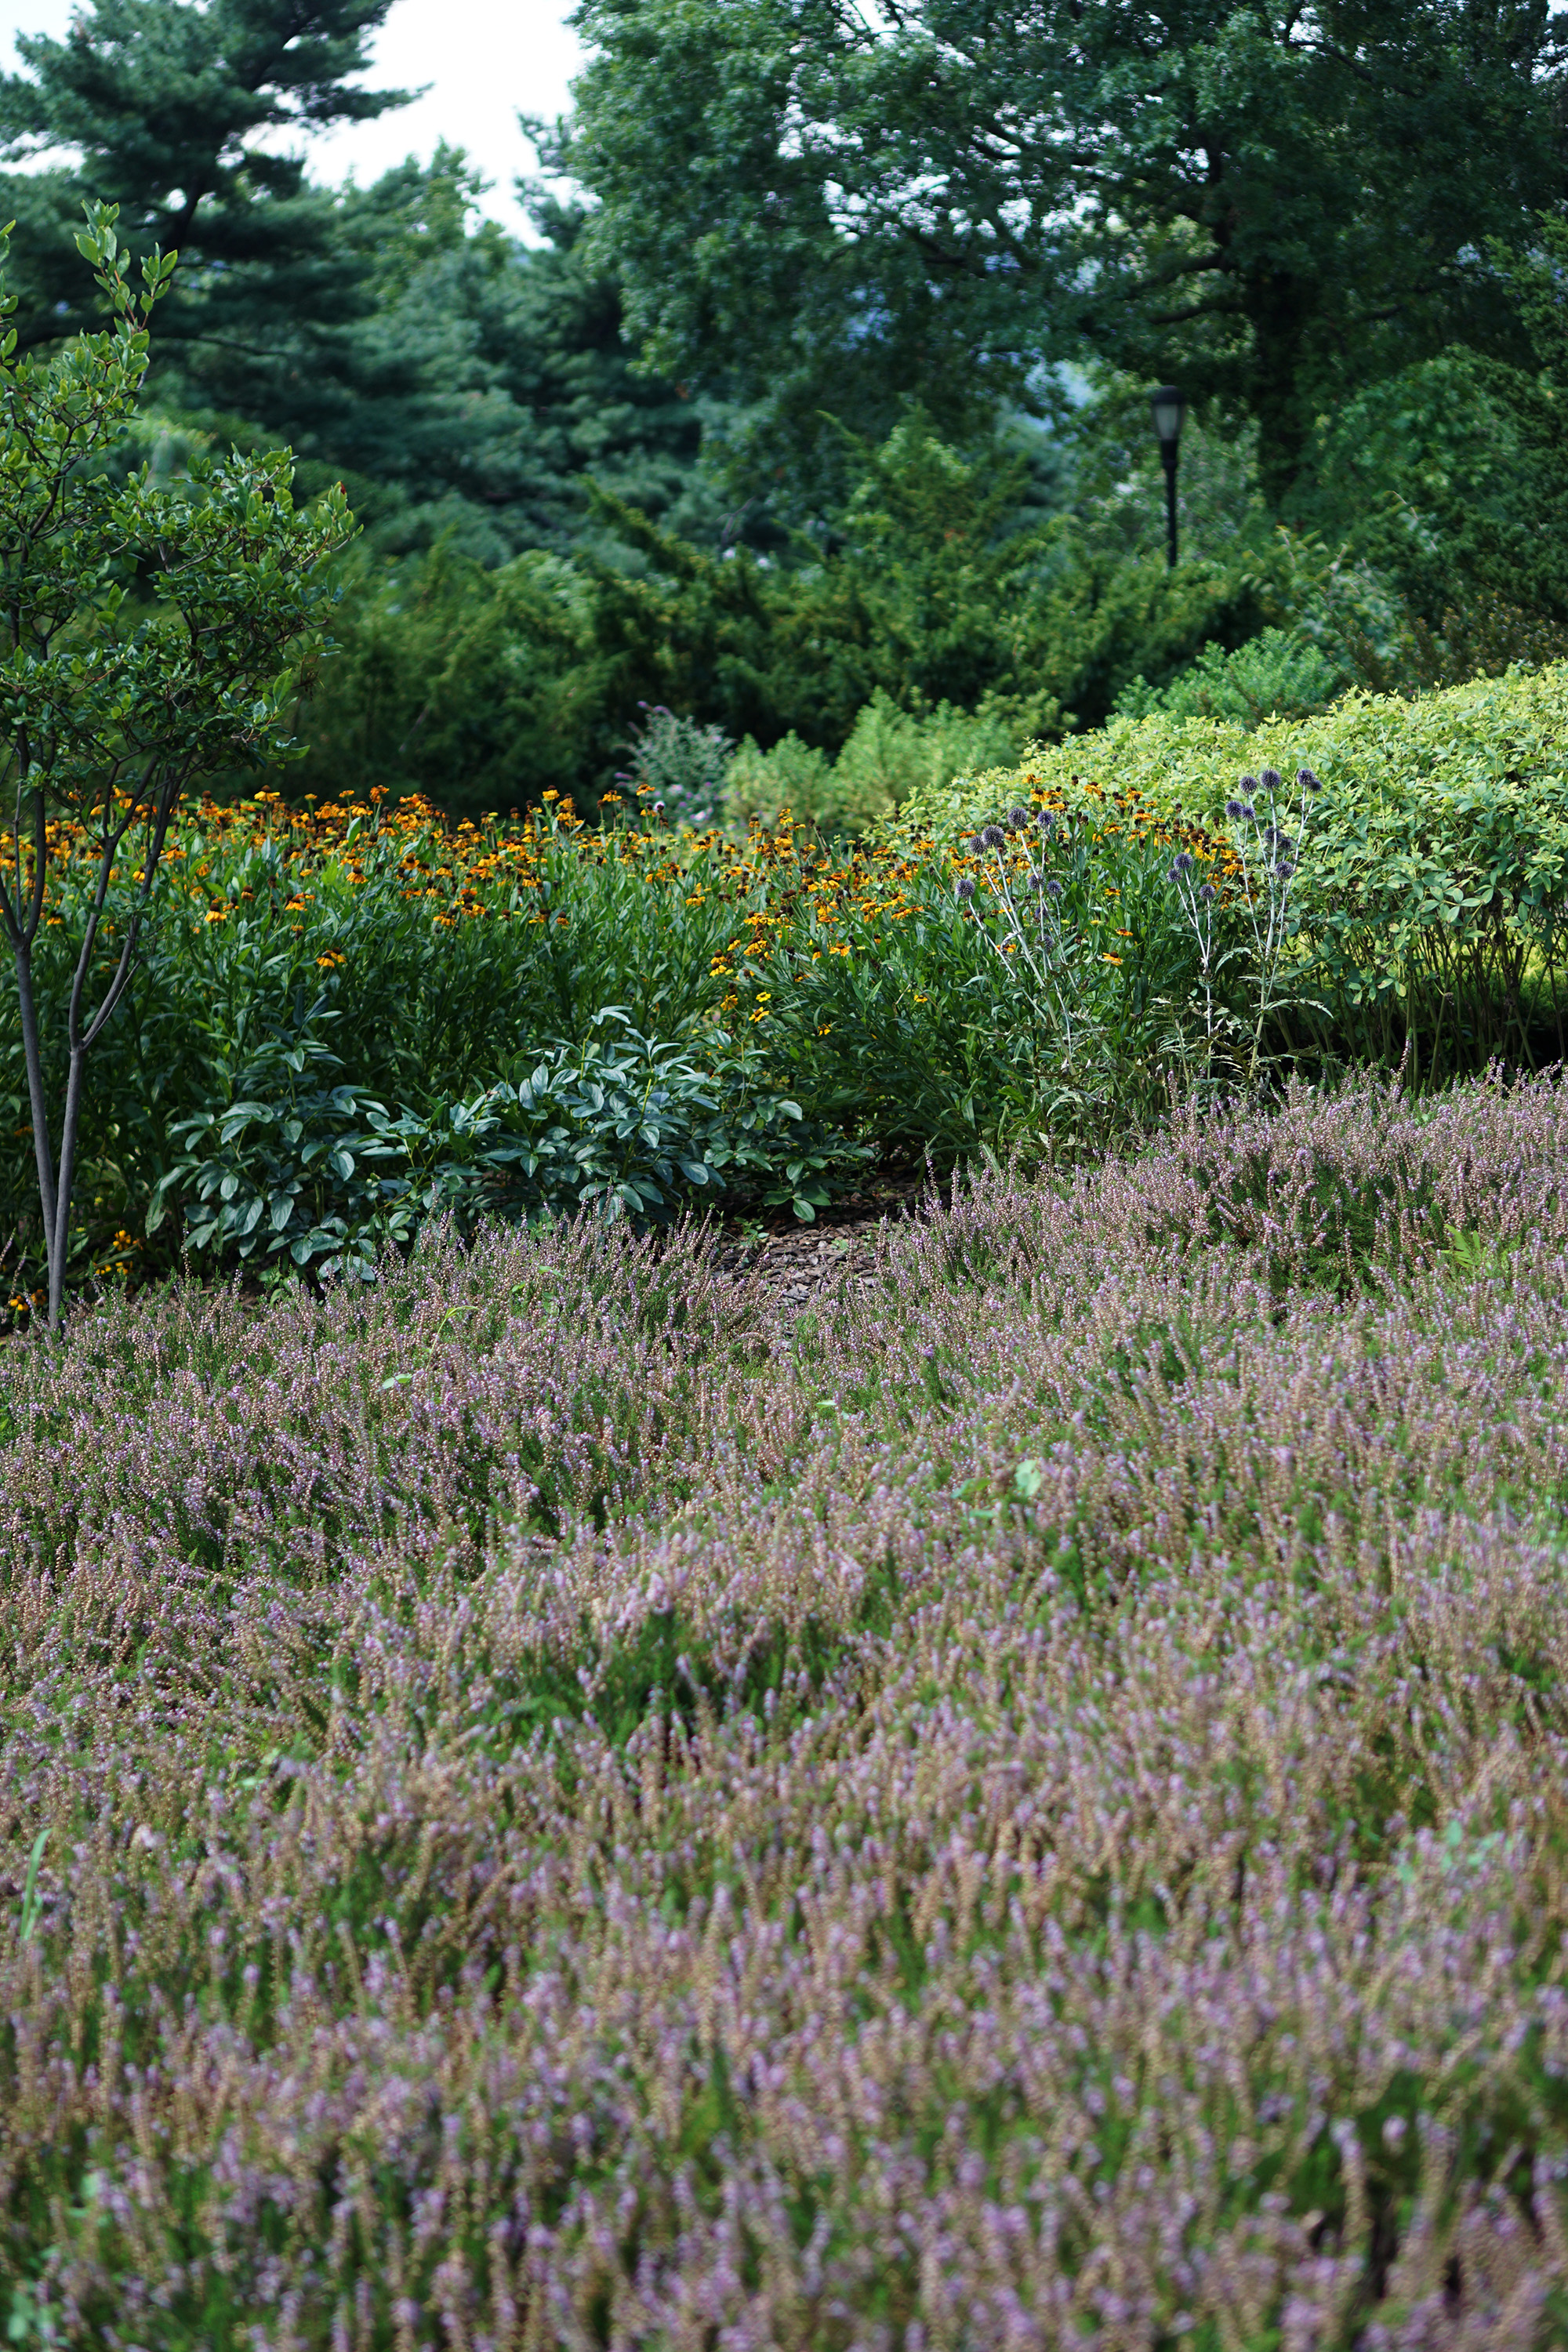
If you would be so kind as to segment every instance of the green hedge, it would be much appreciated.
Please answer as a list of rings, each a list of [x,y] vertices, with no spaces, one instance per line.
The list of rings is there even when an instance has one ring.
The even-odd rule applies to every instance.
[[[1568,994],[1568,664],[1561,663],[1407,698],[1352,692],[1321,715],[1246,729],[1237,722],[1152,716],[1029,751],[1021,768],[959,778],[943,790],[919,792],[900,813],[900,827],[954,833],[988,820],[1031,784],[1074,802],[1135,792],[1163,809],[1215,825],[1245,774],[1310,766],[1324,784],[1301,862],[1295,940],[1306,992],[1318,1005],[1296,1042],[1337,1054],[1407,1058],[1416,1076],[1443,1078],[1500,1055],[1533,1064],[1563,1055]]]

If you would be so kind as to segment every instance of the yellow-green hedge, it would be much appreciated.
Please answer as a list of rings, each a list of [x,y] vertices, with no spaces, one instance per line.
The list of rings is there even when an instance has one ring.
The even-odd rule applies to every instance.
[[[1110,793],[1133,789],[1161,806],[1214,819],[1243,774],[1270,764],[1290,778],[1300,764],[1314,769],[1337,808],[1371,808],[1384,801],[1438,810],[1457,793],[1484,782],[1518,795],[1521,811],[1568,808],[1568,662],[1474,682],[1411,699],[1355,692],[1319,717],[1299,720],[1270,719],[1252,732],[1231,721],[1154,716],[1031,749],[1020,770],[994,770],[917,793],[900,813],[900,825],[949,831],[982,822],[1003,807],[1026,773],[1071,797],[1075,779]]]
[[[1215,824],[1244,776],[1272,766],[1290,783],[1299,766],[1310,767],[1324,785],[1302,848],[1296,890],[1297,952],[1337,1043],[1384,1055],[1407,1042],[1420,1068],[1471,1067],[1495,1052],[1532,1060],[1561,1051],[1568,1013],[1568,662],[1407,698],[1355,693],[1310,720],[1271,720],[1251,732],[1232,722],[1151,717],[1031,751],[1018,770],[998,770],[921,793],[900,812],[900,825],[952,835],[992,818],[1036,785],[1076,798],[1134,792],[1161,809]]]

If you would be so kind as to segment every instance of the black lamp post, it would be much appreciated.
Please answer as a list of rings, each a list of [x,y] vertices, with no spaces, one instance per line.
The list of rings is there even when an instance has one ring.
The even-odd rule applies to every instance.
[[[1176,386],[1165,385],[1152,393],[1151,403],[1155,430],[1160,445],[1165,478],[1169,566],[1173,569],[1177,560],[1176,475],[1180,440],[1186,409],[1185,396]]]

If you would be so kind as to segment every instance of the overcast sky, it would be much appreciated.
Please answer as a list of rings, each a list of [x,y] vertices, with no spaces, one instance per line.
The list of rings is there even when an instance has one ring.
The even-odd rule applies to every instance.
[[[422,99],[370,124],[347,127],[310,143],[312,175],[333,182],[352,173],[363,184],[411,153],[427,160],[440,137],[466,148],[493,184],[484,208],[519,233],[525,225],[513,197],[511,182],[534,161],[516,125],[519,110],[552,117],[569,107],[568,82],[582,59],[578,41],[563,22],[567,0],[395,0],[376,43],[370,86],[429,89]],[[18,31],[64,35],[77,0],[0,0],[0,63],[15,69],[14,37]]]

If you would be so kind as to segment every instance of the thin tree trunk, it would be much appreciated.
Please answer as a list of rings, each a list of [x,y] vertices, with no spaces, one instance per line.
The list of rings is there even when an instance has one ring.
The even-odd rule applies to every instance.
[[[62,1306],[68,1239],[68,1220],[86,1047],[77,1046],[71,1052],[56,1187],[55,1229],[48,1255],[49,1322],[51,1330],[58,1329]]]
[[[32,980],[32,939],[24,937],[16,940],[14,951],[40,1206],[42,1213],[47,1279],[52,1302],[55,1292],[57,1183],[49,1139],[41,1051]]]

